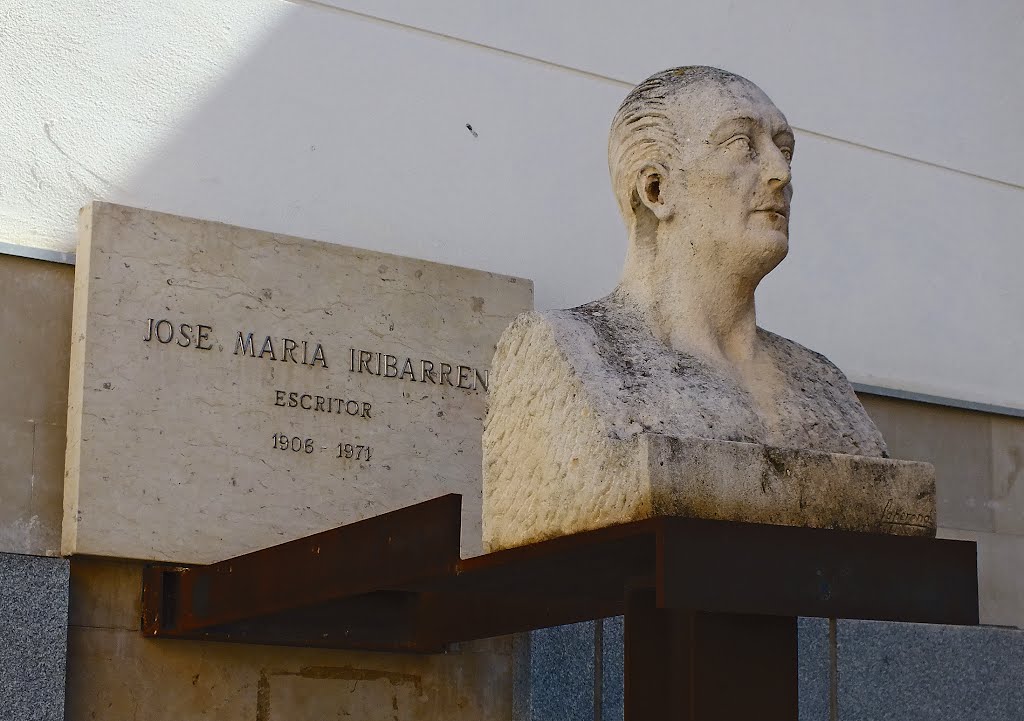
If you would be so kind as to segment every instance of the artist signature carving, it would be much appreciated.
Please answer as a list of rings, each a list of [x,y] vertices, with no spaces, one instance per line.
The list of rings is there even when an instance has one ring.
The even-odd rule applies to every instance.
[[[893,499],[889,499],[882,511],[880,523],[884,525],[889,525],[906,526],[929,529],[934,527],[934,520],[930,515],[910,512],[896,506]]]

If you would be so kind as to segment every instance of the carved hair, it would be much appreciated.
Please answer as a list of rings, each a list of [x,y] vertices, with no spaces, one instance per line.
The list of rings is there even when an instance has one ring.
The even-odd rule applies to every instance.
[[[750,83],[745,78],[716,68],[705,66],[687,66],[667,70],[654,74],[635,87],[620,105],[611,125],[608,150],[609,168],[614,191],[624,219],[630,225],[640,202],[635,186],[637,175],[649,163],[667,161],[666,155],[677,155],[680,150],[676,124],[668,114],[671,101],[683,91],[699,83],[723,86],[735,82]]]

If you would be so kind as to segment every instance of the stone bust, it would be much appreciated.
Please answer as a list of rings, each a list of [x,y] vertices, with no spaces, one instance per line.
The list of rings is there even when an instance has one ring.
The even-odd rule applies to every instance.
[[[567,520],[567,512],[547,509],[532,539],[647,515],[652,509],[634,507],[628,487],[647,484],[652,451],[636,450],[651,438],[732,442],[725,454],[742,445],[887,459],[886,444],[841,371],[820,354],[756,326],[755,291],[760,281],[787,256],[794,134],[782,113],[758,86],[740,76],[711,67],[693,66],[658,72],[630,91],[612,121],[608,152],[612,183],[628,232],[628,251],[620,283],[609,296],[575,308],[522,314],[503,334],[495,354],[484,440],[485,541],[492,549],[516,543],[488,530],[488,509],[520,515],[560,496],[567,504],[588,494],[586,478],[612,473],[626,479],[618,490],[601,489],[589,518]]]

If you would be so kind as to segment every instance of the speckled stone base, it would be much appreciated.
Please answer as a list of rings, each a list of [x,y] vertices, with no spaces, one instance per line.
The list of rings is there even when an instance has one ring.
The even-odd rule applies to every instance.
[[[1024,630],[995,627],[973,627],[839,620],[833,637],[827,619],[800,618],[798,627],[799,721],[965,721],[1019,721],[1024,703]],[[545,629],[522,637],[530,652],[517,657],[517,672],[525,681],[517,691],[518,711],[514,721],[582,720],[622,721],[624,708],[624,664],[623,617],[604,619],[600,636],[591,623]],[[837,716],[830,715],[834,700]]]
[[[22,721],[59,721],[64,719],[65,671],[66,664],[69,587],[69,562],[64,559],[0,553],[0,718]]]

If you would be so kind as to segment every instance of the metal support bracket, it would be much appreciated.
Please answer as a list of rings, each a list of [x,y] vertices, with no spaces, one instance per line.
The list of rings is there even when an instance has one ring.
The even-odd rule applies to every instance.
[[[796,718],[796,616],[809,616],[965,625],[978,624],[976,546],[971,542],[669,517],[646,519],[461,560],[459,552],[461,496],[446,496],[211,565],[150,564],[144,571],[142,634],[153,637],[426,653],[442,652],[451,643],[618,615],[626,616],[626,721],[673,719]]]

